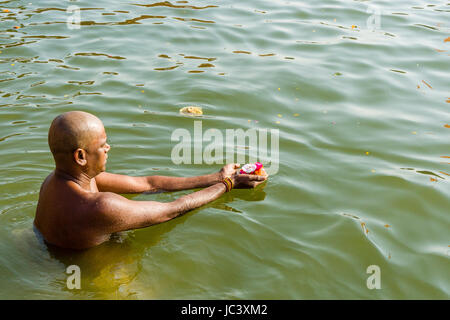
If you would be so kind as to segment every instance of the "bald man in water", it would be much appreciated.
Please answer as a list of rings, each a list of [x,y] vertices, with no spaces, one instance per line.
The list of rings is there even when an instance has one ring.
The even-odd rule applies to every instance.
[[[189,177],[143,176],[145,177],[135,177],[104,172],[110,148],[103,124],[98,118],[91,114],[79,111],[71,111],[54,118],[49,130],[48,142],[55,161],[56,168],[45,180],[41,186],[34,224],[48,243],[64,248],[84,249],[98,245],[108,240],[113,233],[132,229],[141,228],[168,221],[188,211],[201,206],[216,199],[228,190],[223,180],[230,177],[235,188],[252,188],[265,181],[268,176],[246,175],[236,174],[237,164],[227,164],[219,172],[203,176]],[[118,194],[192,189],[193,188],[205,188],[199,191],[181,197],[174,201],[166,203],[151,201],[132,201]]]

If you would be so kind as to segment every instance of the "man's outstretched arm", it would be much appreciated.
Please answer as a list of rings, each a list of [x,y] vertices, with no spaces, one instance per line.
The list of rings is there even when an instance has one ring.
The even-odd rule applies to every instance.
[[[172,202],[166,203],[151,201],[137,201],[129,200],[117,194],[107,192],[98,194],[98,198],[95,203],[95,218],[92,226],[102,234],[110,234],[116,232],[146,227],[167,221],[219,198],[226,190],[225,184],[221,182],[204,189],[181,197]],[[267,179],[266,177],[251,175],[246,175],[233,178],[235,186],[243,188],[253,187]]]
[[[239,166],[235,164],[229,164],[224,167],[218,172],[206,175],[190,177],[147,176],[141,177],[135,177],[104,172],[95,177],[95,178],[99,191],[103,192],[126,193],[137,193],[158,191],[162,190],[167,191],[176,191],[197,188],[202,188],[211,186],[220,182],[226,177],[230,177]]]

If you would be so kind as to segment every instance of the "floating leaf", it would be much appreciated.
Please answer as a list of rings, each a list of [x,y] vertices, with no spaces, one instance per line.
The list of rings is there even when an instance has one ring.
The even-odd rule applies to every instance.
[[[449,37],[445,39],[444,38],[444,42],[450,42],[450,37]]]
[[[371,153],[367,151],[367,152],[364,153],[367,155],[369,155]]]
[[[356,25],[352,25],[351,28],[354,29],[358,27]]]
[[[297,113],[296,113],[292,116],[297,117],[300,115]]]
[[[450,125],[446,124],[443,126],[446,128],[450,128]]]
[[[431,178],[430,176],[430,181],[433,182],[437,182],[438,180],[434,178]]]
[[[391,226],[388,224],[383,225],[387,228],[389,228]]]
[[[6,13],[10,12],[10,10],[6,9],[1,10]]]

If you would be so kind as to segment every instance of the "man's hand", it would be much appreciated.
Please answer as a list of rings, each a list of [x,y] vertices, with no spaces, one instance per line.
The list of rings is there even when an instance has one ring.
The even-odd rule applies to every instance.
[[[268,175],[263,176],[252,174],[243,174],[235,173],[231,178],[234,184],[234,188],[242,189],[247,188],[254,188],[268,179]]]
[[[229,178],[231,178],[232,175],[236,173],[236,171],[240,166],[240,164],[234,163],[230,164],[228,164],[223,167],[219,172],[220,176],[221,181],[222,180],[228,177]]]
[[[227,177],[231,179],[234,184],[234,188],[253,188],[257,186],[267,180],[268,175],[262,176],[251,174],[252,175],[246,174],[240,174],[236,171],[240,166],[240,164],[234,164],[228,164],[223,167],[220,171],[221,178],[223,179]]]

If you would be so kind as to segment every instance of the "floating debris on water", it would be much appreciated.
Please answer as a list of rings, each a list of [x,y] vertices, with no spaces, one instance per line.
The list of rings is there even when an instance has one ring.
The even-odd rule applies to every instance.
[[[203,115],[203,113],[202,108],[194,106],[188,106],[180,109],[180,113],[182,114],[189,115],[197,116],[199,115]]]

